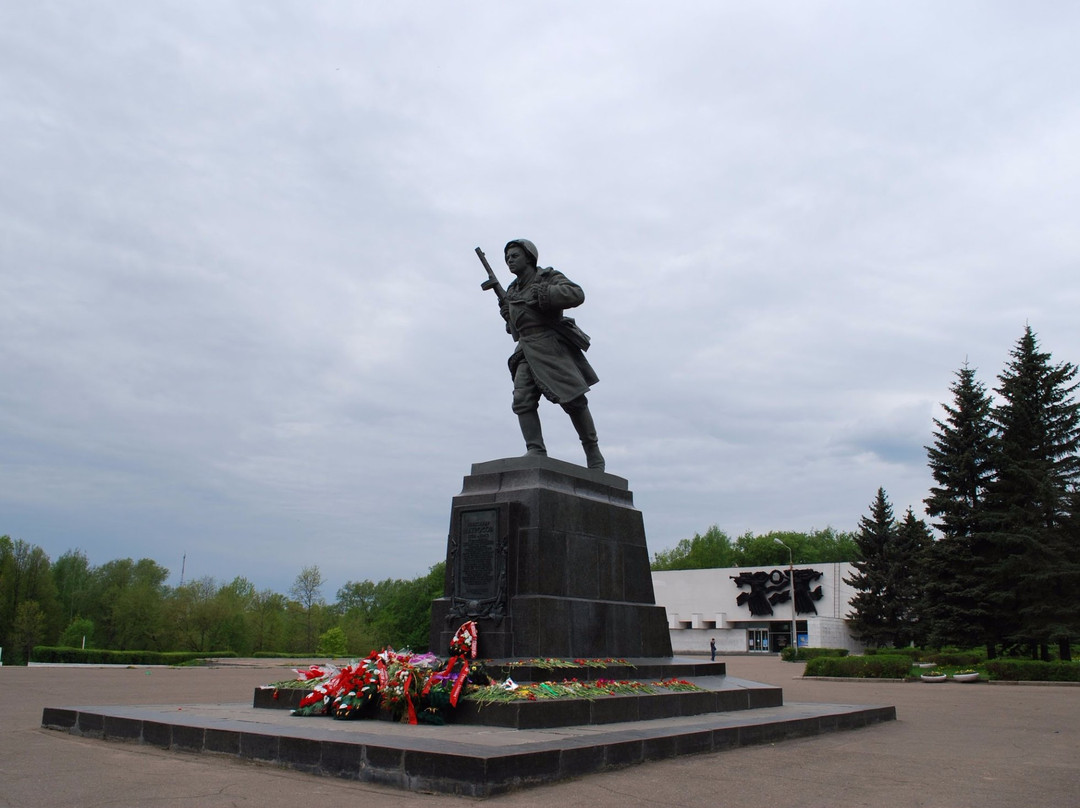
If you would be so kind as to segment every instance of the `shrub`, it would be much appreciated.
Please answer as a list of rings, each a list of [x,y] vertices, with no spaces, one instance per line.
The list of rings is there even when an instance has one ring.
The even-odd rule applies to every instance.
[[[911,660],[908,655],[878,653],[873,655],[844,657],[830,656],[822,656],[809,660],[804,671],[804,676],[818,676],[856,678],[891,678],[904,679],[910,674]]]
[[[865,649],[863,653],[867,656],[884,655],[902,655],[906,656],[913,661],[917,661],[923,658],[924,652],[919,648],[908,646],[898,648],[894,648],[890,646],[883,646],[881,647],[869,647]]]
[[[885,653],[897,655],[903,655],[908,657],[913,662],[921,660],[923,657],[923,651],[919,648],[908,646],[892,649],[883,649]]]
[[[67,647],[35,646],[31,658],[32,662],[74,664],[158,665],[176,665],[199,659],[212,658],[234,658],[238,655],[232,651],[190,652],[165,652],[141,650],[123,650],[87,649]]]
[[[318,656],[330,657],[333,658],[344,657],[347,653],[346,634],[340,627],[334,627],[320,635],[316,652]]]
[[[1032,660],[996,659],[985,661],[985,668],[996,679],[1006,681],[1043,681],[1080,682],[1080,662],[1047,662]]]
[[[289,652],[277,651],[261,651],[252,653],[252,657],[258,659],[273,659],[277,658],[286,659],[308,659],[312,656],[308,654],[298,654]]]
[[[790,645],[781,650],[781,658],[785,661],[804,661],[823,656],[834,656],[841,657],[849,655],[848,649],[839,648],[805,647],[796,649]]]
[[[965,667],[972,667],[980,664],[985,660],[985,655],[975,651],[962,651],[950,649],[945,649],[940,651],[928,653],[925,658],[939,665]]]

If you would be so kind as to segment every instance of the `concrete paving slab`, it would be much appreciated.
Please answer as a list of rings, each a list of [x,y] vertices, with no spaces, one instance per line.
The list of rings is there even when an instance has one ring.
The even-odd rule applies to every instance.
[[[1013,808],[1022,804],[1080,806],[1080,689],[1054,686],[925,685],[920,683],[830,682],[798,679],[803,667],[760,656],[722,656],[731,675],[784,687],[787,701],[897,705],[898,720],[860,730],[656,761],[489,798],[484,805],[512,808],[588,805],[600,808],[731,806],[746,808],[850,808],[881,805],[932,808]],[[244,703],[256,686],[288,677],[289,663],[275,666],[260,661],[218,669],[126,669],[0,668],[0,806],[51,808],[57,805],[120,808],[178,808],[236,806],[288,808],[315,803],[328,806],[377,801],[382,805],[445,808],[475,802],[475,798],[408,792],[374,784],[314,776],[268,764],[237,762],[226,756],[177,754],[147,745],[108,743],[41,729],[42,708],[50,704],[195,704],[209,700]]]

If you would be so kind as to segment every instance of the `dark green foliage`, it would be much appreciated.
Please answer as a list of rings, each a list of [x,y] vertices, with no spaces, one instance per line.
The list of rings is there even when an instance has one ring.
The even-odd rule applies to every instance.
[[[995,477],[987,492],[987,564],[985,596],[996,619],[991,642],[1007,639],[1041,644],[1057,643],[1064,658],[1069,656],[1070,639],[1080,634],[1080,598],[1076,597],[1080,563],[1073,525],[1076,481],[1080,478],[1080,408],[1074,400],[1076,367],[1068,363],[1052,364],[1050,354],[1040,351],[1035,335],[1028,326],[1016,346],[996,388],[1002,402],[992,411],[995,439]]]
[[[926,661],[930,661],[943,666],[973,667],[985,661],[985,654],[974,651],[943,650],[934,652],[927,652],[923,657]]]
[[[237,653],[225,650],[201,653],[189,652],[167,652],[144,650],[116,650],[69,648],[64,647],[37,646],[33,649],[32,662],[55,663],[109,664],[124,665],[177,665],[199,659],[216,658],[235,658]]]
[[[895,540],[887,550],[889,565],[889,577],[886,591],[891,593],[891,614],[897,628],[893,644],[898,648],[913,642],[920,643],[924,640],[927,626],[923,611],[924,601],[923,597],[925,580],[929,569],[929,554],[934,540],[924,521],[916,518],[909,507],[897,528]]]
[[[149,559],[117,559],[94,568],[81,551],[69,551],[52,564],[40,548],[0,535],[0,642],[6,664],[25,664],[32,647],[73,647],[63,653],[71,658],[86,637],[87,651],[129,650],[145,662],[145,654],[176,650],[197,656],[233,654],[264,656],[308,656],[320,650],[308,644],[308,636],[326,638],[321,651],[362,654],[387,645],[423,651],[428,643],[431,601],[442,594],[446,564],[439,563],[418,579],[349,583],[339,593],[339,602],[328,608],[321,597],[322,576],[317,567],[303,568],[292,589],[293,600],[270,590],[257,591],[252,583],[241,576],[222,586],[208,576],[171,588],[164,584],[169,571]],[[346,650],[342,651],[340,637],[346,637]]]
[[[844,657],[849,654],[848,649],[838,648],[810,647],[801,647],[797,649],[794,646],[788,645],[781,650],[781,659],[788,662],[801,661],[805,661],[819,657],[826,656]]]
[[[869,656],[852,656],[846,657],[824,656],[808,660],[803,676],[843,677],[858,678],[879,678],[904,679],[911,673],[911,657],[900,654],[879,654]]]
[[[949,388],[954,397],[952,405],[942,405],[948,416],[944,422],[934,418],[936,429],[933,446],[927,448],[930,469],[936,484],[925,501],[928,515],[937,518],[933,525],[947,537],[970,537],[981,530],[983,522],[983,510],[986,490],[993,476],[991,424],[989,419],[992,403],[983,384],[976,379],[975,370],[966,365],[957,372],[957,381]]]
[[[1006,681],[1037,681],[1080,682],[1080,662],[1064,661],[1047,662],[1034,660],[994,659],[986,662],[985,667],[994,679]]]
[[[896,655],[902,655],[906,656],[913,661],[917,661],[923,658],[923,652],[921,648],[910,646],[905,646],[901,647],[886,647],[878,649],[867,649],[865,653],[869,655],[877,654]]]
[[[169,643],[164,605],[167,589],[164,583],[168,576],[168,570],[150,559],[133,560],[128,558],[111,561],[93,569],[88,581],[84,615],[93,619],[95,626],[95,642],[101,647],[117,649],[136,649],[167,650]]]
[[[877,647],[905,645],[916,638],[920,630],[919,615],[922,573],[925,563],[925,554],[931,540],[925,525],[908,510],[902,523],[896,521],[884,489],[879,488],[869,515],[861,518],[860,529],[855,538],[859,557],[853,562],[854,572],[844,580],[857,591],[850,604],[849,624],[854,635],[866,644]]]
[[[433,600],[443,595],[445,579],[445,562],[439,562],[424,576],[413,580],[388,579],[375,583],[370,581],[348,582],[338,592],[338,600],[334,607],[347,636],[349,652],[363,655],[373,649],[390,646],[400,650],[408,648],[416,652],[428,650],[431,606]]]
[[[48,557],[41,548],[0,535],[0,647],[5,648],[5,664],[24,664],[33,645],[47,639],[52,639],[60,630],[63,618]]]
[[[944,422],[937,419],[933,446],[927,448],[930,469],[936,483],[925,502],[928,514],[939,519],[934,524],[941,532],[941,538],[930,548],[922,611],[926,624],[925,639],[929,644],[971,646],[983,642],[995,627],[996,615],[987,602],[988,560],[991,556],[987,531],[986,496],[994,475],[994,444],[991,419],[992,403],[983,384],[976,379],[975,370],[966,365],[957,372],[957,381],[949,388],[953,395],[953,405],[943,405],[948,417]]]
[[[1080,634],[1080,532],[1076,485],[1080,477],[1080,409],[1074,399],[1076,367],[1068,363],[1054,364],[1049,353],[1041,351],[1032,328],[1026,327],[999,379],[996,407],[968,366],[958,372],[946,421],[934,421],[938,429],[927,456],[936,484],[925,504],[942,535],[933,548],[922,612],[928,627],[927,638],[932,644],[985,645],[990,657],[1011,645],[1023,643],[1049,657],[1049,645],[1056,642],[1061,658],[1070,658],[1070,641]]]

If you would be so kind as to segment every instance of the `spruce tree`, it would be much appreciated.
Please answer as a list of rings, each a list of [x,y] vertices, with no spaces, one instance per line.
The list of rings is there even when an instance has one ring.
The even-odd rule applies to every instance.
[[[887,553],[889,564],[889,579],[888,590],[892,592],[886,607],[890,620],[896,628],[894,642],[897,647],[911,643],[923,644],[927,631],[927,621],[925,616],[923,595],[929,566],[929,553],[933,538],[925,522],[916,518],[910,506],[897,527],[895,539]]]
[[[850,602],[851,612],[848,621],[853,634],[862,642],[874,647],[892,644],[896,638],[896,629],[888,603],[892,595],[890,561],[889,555],[896,540],[897,526],[890,503],[883,488],[879,488],[869,515],[861,517],[855,539],[859,557],[852,564],[856,572],[843,580],[857,591]]]
[[[991,427],[990,416],[992,403],[984,385],[976,379],[975,370],[966,364],[956,373],[957,381],[949,388],[953,396],[953,406],[942,405],[947,415],[945,422],[934,418],[936,428],[933,446],[927,448],[930,470],[937,485],[930,488],[930,495],[925,501],[928,515],[940,518],[934,525],[946,537],[970,536],[979,531],[986,490],[993,474]]]
[[[1002,399],[991,415],[995,430],[995,478],[987,497],[991,545],[987,583],[987,599],[1005,630],[1005,638],[1041,646],[1045,657],[1048,642],[1057,642],[1062,656],[1069,658],[1071,640],[1075,638],[1080,609],[1075,587],[1076,544],[1072,524],[1076,483],[1080,476],[1080,407],[1073,398],[1077,368],[1069,363],[1051,364],[1051,355],[1040,350],[1036,336],[1029,325],[1013,350],[996,391]]]
[[[927,448],[930,470],[936,484],[925,501],[928,516],[939,519],[933,523],[942,536],[927,549],[926,577],[922,605],[924,641],[939,647],[946,645],[971,646],[985,642],[994,622],[994,615],[986,608],[982,564],[988,551],[985,520],[986,492],[993,478],[992,402],[983,384],[977,380],[975,370],[966,364],[956,374],[956,381],[949,388],[954,397],[952,405],[943,404],[946,420],[933,420],[936,427],[933,444]]]

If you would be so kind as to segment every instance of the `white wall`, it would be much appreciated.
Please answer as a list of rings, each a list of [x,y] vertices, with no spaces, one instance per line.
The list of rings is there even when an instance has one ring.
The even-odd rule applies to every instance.
[[[736,586],[733,578],[743,572],[780,570],[787,574],[787,565],[779,567],[726,568],[652,572],[657,605],[665,606],[674,653],[708,653],[710,639],[715,638],[719,652],[741,652],[747,649],[747,627],[766,627],[773,623],[790,624],[791,602],[778,604],[771,616],[751,616],[748,606],[736,603],[739,594],[748,590]],[[816,647],[841,647],[857,653],[863,647],[850,636],[845,622],[854,590],[842,580],[854,571],[849,563],[795,564],[795,569],[814,569],[823,576],[812,584],[811,589],[821,586],[823,598],[814,602],[818,614],[797,614],[799,622],[806,620],[810,645]]]

